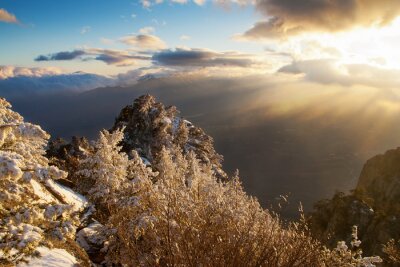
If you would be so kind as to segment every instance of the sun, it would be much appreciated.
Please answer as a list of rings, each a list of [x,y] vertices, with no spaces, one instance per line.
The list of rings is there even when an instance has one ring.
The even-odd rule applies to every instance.
[[[312,36],[322,47],[328,48],[332,48],[338,51],[337,55],[337,59],[346,64],[364,64],[373,65],[384,68],[396,69],[400,69],[400,19],[397,19],[390,24],[383,27],[374,26],[367,28],[358,28],[345,32],[333,33],[316,34]]]

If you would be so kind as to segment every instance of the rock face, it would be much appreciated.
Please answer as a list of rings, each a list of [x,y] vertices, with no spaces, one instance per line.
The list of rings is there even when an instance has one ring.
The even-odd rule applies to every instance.
[[[387,243],[392,238],[398,240],[400,236],[400,148],[388,151],[382,155],[378,155],[368,160],[362,169],[357,186],[350,194],[338,193],[330,200],[324,200],[317,203],[310,217],[311,224],[313,233],[325,243],[332,246],[338,241],[347,238],[352,225],[358,225],[363,250],[369,253],[373,253],[382,254],[382,245]]]
[[[378,206],[386,209],[393,208],[391,205],[396,204],[400,199],[400,147],[386,152],[385,154],[376,156],[367,161],[361,173],[356,190],[372,200],[374,206]]]

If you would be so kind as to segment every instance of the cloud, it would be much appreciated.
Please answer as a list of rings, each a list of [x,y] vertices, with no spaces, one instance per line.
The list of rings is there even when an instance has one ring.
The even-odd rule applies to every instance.
[[[125,51],[105,49],[91,48],[92,49],[87,49],[86,52],[89,55],[94,55],[96,60],[102,61],[109,65],[124,66],[136,65],[137,60],[150,60],[150,56],[144,56],[130,53]]]
[[[154,32],[156,30],[152,27],[148,26],[149,27],[144,27],[139,30],[140,35],[141,34],[146,34],[144,35],[149,34],[150,34]]]
[[[34,77],[39,77],[51,75],[57,75],[62,74],[62,70],[58,68],[54,67],[38,68],[28,68],[24,67],[6,66],[1,66],[0,64],[0,80],[17,77],[21,76]]]
[[[126,44],[140,49],[149,50],[158,50],[166,48],[166,46],[165,42],[158,37],[154,35],[148,34],[141,34],[137,35],[131,35],[121,38],[120,41]]]
[[[81,50],[65,51],[47,55],[39,55],[34,61],[49,61],[72,60],[79,59],[83,61],[94,60],[98,60],[103,62],[109,65],[122,66],[126,66],[135,65],[137,60],[150,60],[150,57],[130,53],[126,51],[106,49],[92,48],[86,48],[88,49]]]
[[[16,16],[10,13],[6,10],[2,8],[0,10],[0,21],[8,23],[19,23],[19,22],[16,17]]]
[[[194,3],[198,5],[200,5],[200,6],[205,4],[206,0],[193,0]]]
[[[360,85],[379,88],[400,88],[400,70],[396,69],[387,69],[365,64],[341,64],[335,60],[323,59],[321,60],[310,60],[294,62],[281,68],[278,72],[283,73],[302,75],[304,80],[323,84],[338,84],[344,86]]]
[[[141,0],[142,7],[146,9],[149,9],[151,6],[161,4],[165,2],[171,3],[184,4],[191,2],[190,0],[165,0],[167,1],[161,0]],[[197,5],[201,6],[205,4],[207,0],[193,0],[192,2],[196,4]]]
[[[189,40],[192,38],[190,36],[186,35],[181,35],[180,38],[180,40],[186,41],[184,40]]]
[[[35,61],[51,61],[68,60],[72,60],[80,57],[86,54],[84,50],[75,50],[73,51],[64,51],[52,54],[45,56],[46,55],[41,55],[35,58]]]
[[[157,78],[166,77],[170,75],[173,75],[173,71],[168,70],[158,67],[142,67],[144,68],[140,68],[128,71],[125,73],[118,74],[116,77],[116,82],[117,82],[119,86],[128,86],[133,85],[140,81],[152,79]]]
[[[166,26],[167,22],[166,24],[166,21],[160,21],[156,19],[152,19],[152,21],[151,19],[152,23],[158,26]]]
[[[141,3],[143,7],[149,9],[152,4],[150,0],[141,0]]]
[[[265,19],[258,22],[250,29],[241,35],[242,39],[253,40],[268,38],[284,38],[307,32],[335,32],[348,30],[357,27],[368,27],[375,26],[379,27],[387,25],[400,15],[400,2],[397,0],[294,0],[211,0],[209,1],[223,7],[228,8],[232,5],[254,5],[257,11],[264,15]],[[161,4],[165,2],[184,4],[191,2],[201,6],[205,4],[206,0],[143,0],[141,1],[143,8],[149,8],[154,5]]]
[[[185,4],[189,1],[187,0],[171,0],[171,2],[175,3],[184,4]]]
[[[111,78],[99,75],[81,72],[69,73],[63,73],[60,69],[52,67],[44,68],[32,68],[8,66],[0,66],[0,96],[10,98],[20,96],[26,97],[26,95],[33,94],[37,94],[78,91],[83,91],[105,86],[111,86],[116,84],[116,80]]]
[[[82,35],[87,33],[91,31],[91,27],[89,26],[86,26],[82,27],[82,28],[80,32]]]
[[[400,2],[396,0],[309,0],[259,0],[256,3],[256,9],[266,16],[267,20],[256,23],[251,29],[244,33],[243,37],[249,39],[274,38],[289,36],[305,32],[334,32],[346,30],[356,27],[384,26],[388,24],[400,15]]]
[[[162,67],[144,67],[132,70],[113,76],[108,77],[101,75],[81,72],[67,73],[63,72],[60,68],[54,67],[35,68],[8,66],[0,66],[0,97],[7,97],[24,96],[24,94],[38,94],[55,92],[78,91],[85,91],[99,87],[114,86],[127,86],[136,84],[140,80],[164,77],[176,73],[172,70],[169,70]]]
[[[102,37],[101,39],[100,37],[100,42],[103,44],[107,45],[111,45],[114,44],[114,40]]]
[[[186,49],[178,48],[174,50],[165,50],[154,54],[152,58],[154,64],[158,65],[169,66],[180,66],[201,67],[224,66],[244,67],[248,67],[257,63],[251,59],[249,55],[242,54],[235,52],[217,52],[209,50],[199,49]]]

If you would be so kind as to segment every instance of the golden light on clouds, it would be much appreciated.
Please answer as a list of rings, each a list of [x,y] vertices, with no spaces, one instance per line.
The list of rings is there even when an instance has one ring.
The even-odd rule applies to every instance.
[[[314,39],[323,47],[332,47],[339,51],[341,55],[340,59],[346,63],[365,63],[385,66],[390,67],[400,68],[400,50],[398,49],[400,46],[400,19],[396,19],[392,24],[382,27],[359,28],[347,32],[332,34],[321,34],[310,36]]]

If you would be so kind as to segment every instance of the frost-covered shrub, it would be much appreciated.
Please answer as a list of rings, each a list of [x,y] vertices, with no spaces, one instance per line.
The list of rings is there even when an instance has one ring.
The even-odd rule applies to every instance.
[[[384,246],[383,250],[384,252],[387,256],[389,261],[394,264],[398,264],[396,266],[400,264],[400,241],[399,239],[396,243],[394,239],[392,239],[386,244]]]
[[[207,159],[205,150],[186,149],[178,142],[164,136],[161,130],[149,122],[161,120],[168,114],[157,113],[156,119],[144,120],[145,116],[156,112],[148,98],[144,98],[145,104],[133,110],[138,112],[135,121],[128,115],[132,110],[128,109],[123,110],[123,126],[132,127],[132,132],[125,132],[125,137],[134,138],[136,146],[150,138],[162,138],[162,147],[148,147],[146,156],[151,162],[151,168],[145,165],[145,160],[138,155],[144,151],[123,149],[127,154],[121,152],[121,143],[123,136],[123,130],[114,130],[113,134],[103,130],[95,147],[95,152],[87,155],[86,159],[80,161],[80,172],[84,183],[90,185],[85,192],[100,208],[96,216],[102,224],[97,224],[96,228],[102,232],[103,247],[99,251],[106,253],[106,264],[113,266],[279,266],[285,267],[300,266],[372,266],[381,259],[373,257],[369,258],[362,257],[361,251],[349,248],[342,242],[333,250],[325,249],[319,242],[312,238],[304,218],[299,222],[283,223],[278,216],[262,208],[256,199],[247,195],[244,191],[237,175],[229,179],[219,179],[215,170],[215,163]],[[354,229],[352,247],[357,247],[360,243]],[[136,124],[141,124],[147,134],[138,130]],[[186,134],[182,133],[182,138],[185,143]],[[95,235],[84,240],[94,239]]]
[[[177,148],[182,150],[183,154],[187,154],[193,150],[200,162],[210,163],[214,172],[218,175],[219,179],[224,180],[228,177],[223,170],[221,165],[223,157],[215,151],[212,138],[208,135],[200,128],[195,126],[189,121],[185,120],[179,116],[179,111],[173,106],[166,107],[161,103],[156,101],[154,97],[150,95],[144,95],[134,100],[133,104],[127,106],[121,110],[120,114],[116,119],[115,123],[112,129],[114,131],[118,129],[124,128],[124,138],[121,144],[123,146],[122,151],[128,153],[133,150],[136,150],[140,156],[145,158],[151,162],[158,157],[159,153],[163,147],[170,149]]]
[[[160,171],[155,177],[148,175],[135,177],[132,181],[133,187],[130,201],[120,205],[109,220],[109,225],[115,232],[109,244],[108,258],[111,262],[125,264],[131,266],[167,266],[171,265],[192,266],[318,266],[319,254],[319,244],[302,232],[299,224],[291,224],[285,229],[278,218],[263,210],[257,200],[245,194],[237,176],[228,182],[222,183],[214,176],[210,166],[200,165],[193,152],[185,157],[178,153],[171,154],[164,148],[160,153],[156,168]]]
[[[104,214],[104,216],[108,216],[109,210],[113,208],[121,195],[122,188],[127,177],[128,157],[125,153],[120,153],[121,147],[117,145],[121,142],[123,136],[123,132],[119,130],[111,133],[105,130],[101,132],[98,140],[95,144],[95,152],[82,161],[78,172],[86,181],[83,183],[87,188],[81,188]]]
[[[362,256],[363,251],[359,248],[361,243],[358,239],[358,231],[357,226],[353,226],[352,233],[352,240],[350,243],[350,247],[347,246],[345,241],[339,241],[336,248],[332,250],[325,249],[323,252],[324,258],[324,266],[350,267],[355,266],[359,266],[372,267],[376,264],[382,262],[382,260],[379,256],[367,257]]]
[[[44,148],[50,136],[38,126],[25,122],[19,114],[11,110],[11,106],[5,99],[0,99],[0,263],[15,262],[33,252],[38,245],[44,244],[48,241],[47,237],[62,239],[74,237],[77,220],[71,206],[56,197],[60,196],[52,194],[47,182],[51,180],[65,177],[66,173],[53,166],[48,166],[48,162],[44,155]]]

